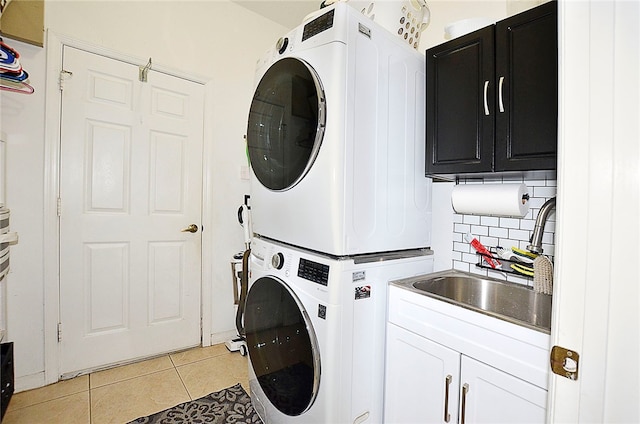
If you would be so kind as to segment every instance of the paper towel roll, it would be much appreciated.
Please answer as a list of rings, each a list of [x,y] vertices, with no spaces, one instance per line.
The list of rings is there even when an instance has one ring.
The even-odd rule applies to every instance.
[[[472,185],[456,185],[453,189],[451,197],[453,209],[460,214],[513,217],[523,217],[529,212],[528,187],[524,184],[474,184]]]

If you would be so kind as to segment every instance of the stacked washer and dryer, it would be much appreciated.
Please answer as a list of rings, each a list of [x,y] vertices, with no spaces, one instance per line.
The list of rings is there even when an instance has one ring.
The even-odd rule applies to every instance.
[[[431,244],[431,181],[424,176],[424,57],[345,2],[338,2],[305,19],[304,23],[280,39],[258,62],[257,84],[249,115],[247,138],[251,167],[251,207],[253,231],[249,269],[249,291],[245,302],[244,325],[248,351],[250,391],[254,406],[265,423],[382,423],[387,282],[433,271]]]

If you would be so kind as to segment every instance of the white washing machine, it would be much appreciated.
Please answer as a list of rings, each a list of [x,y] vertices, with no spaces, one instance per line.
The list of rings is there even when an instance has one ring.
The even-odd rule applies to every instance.
[[[249,358],[249,382],[253,405],[265,424],[297,423],[312,424],[369,423],[382,423],[386,304],[389,280],[433,272],[433,258],[430,250],[415,250],[383,255],[367,255],[338,259],[254,237],[250,262],[250,288],[247,296],[244,321]]]
[[[253,228],[255,233],[279,241],[336,256],[430,247],[431,217],[431,180],[425,177],[424,99],[425,77],[425,58],[402,41],[343,1],[319,11],[300,26],[282,38],[258,61],[257,84],[248,119],[247,144],[252,168],[251,193]]]

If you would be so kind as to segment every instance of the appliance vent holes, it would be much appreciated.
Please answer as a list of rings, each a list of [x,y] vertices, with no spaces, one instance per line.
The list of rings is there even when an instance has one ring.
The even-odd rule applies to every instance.
[[[399,25],[397,33],[401,37],[416,49],[418,48],[418,43],[421,29],[423,24],[417,21],[416,17],[412,13],[405,5],[402,8],[403,17],[402,15],[399,19]]]
[[[397,28],[397,34],[405,40],[411,46],[416,49],[418,48],[420,32],[426,25],[424,22],[419,22],[420,16],[417,16],[404,4],[401,9],[402,15],[397,22],[400,24]],[[374,2],[370,2],[368,6],[361,9],[361,13],[371,19],[375,21],[375,11]]]
[[[364,15],[373,20],[375,20],[375,15],[373,12],[374,6],[374,2],[371,2],[368,6],[368,7],[362,9],[361,12]]]

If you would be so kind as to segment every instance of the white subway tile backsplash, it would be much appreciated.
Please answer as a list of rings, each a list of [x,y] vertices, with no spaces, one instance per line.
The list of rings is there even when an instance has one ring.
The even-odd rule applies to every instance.
[[[481,225],[491,227],[498,227],[499,225],[499,218],[497,217],[481,216],[480,223]]]
[[[472,215],[464,215],[463,218],[463,223],[473,225],[480,225],[480,216]]]
[[[527,186],[530,190],[534,190],[537,187],[544,187],[549,185],[547,180],[525,180],[527,181],[523,181]],[[531,191],[529,194],[532,195]]]
[[[519,229],[520,227],[520,219],[502,217],[500,219],[500,227],[503,228],[508,228]]]
[[[526,230],[533,231],[533,230],[535,226],[535,220],[531,219],[522,219],[520,222],[520,229],[522,230]]]
[[[498,238],[490,237],[482,237],[481,236],[480,241],[485,247],[493,246],[494,247],[499,245],[499,240]]]
[[[537,212],[535,212],[535,210],[540,209],[546,200],[546,198],[539,198],[531,197],[529,202],[531,210],[533,210],[536,214],[537,216]]]
[[[478,256],[474,253],[462,253],[462,261],[470,264],[474,264],[478,262],[479,262],[479,260]]]
[[[470,230],[471,234],[475,236],[477,238],[483,236],[488,236],[488,227],[477,225],[472,225]]]
[[[508,238],[509,236],[509,230],[505,228],[501,228],[496,226],[491,226],[493,227],[489,227],[489,236],[493,237],[502,238]]]
[[[536,198],[550,198],[554,196],[555,196],[557,189],[554,185],[554,187],[550,187],[544,186],[546,187],[534,187],[533,194]]]
[[[465,234],[471,231],[471,226],[467,224],[454,224],[454,232],[459,233]]]
[[[543,250],[543,254],[546,256],[553,257],[555,254],[555,245],[549,244],[544,244],[543,242],[542,246]]]
[[[530,237],[530,232],[525,230],[521,230],[511,229],[509,231],[509,238],[510,238],[518,240],[526,240],[528,241]]]
[[[459,270],[465,272],[471,272],[469,263],[464,262],[460,261],[455,261],[454,259],[453,264],[453,269]]]
[[[469,244],[465,242],[454,242],[453,250],[456,252],[470,253],[471,252],[471,248]]]
[[[550,198],[555,196],[557,191],[557,180],[524,180],[520,177],[510,178],[505,177],[501,180],[506,183],[523,182],[529,188],[530,202],[530,209],[526,216],[522,218],[501,217],[454,214],[453,253],[453,268],[467,272],[494,277],[525,285],[532,286],[532,279],[501,271],[478,267],[481,258],[475,251],[464,239],[464,234],[470,232],[476,237],[488,248],[494,248],[498,246],[508,249],[514,246],[524,250],[530,243],[530,239],[540,208]],[[542,240],[543,253],[553,261],[555,237],[555,210],[549,214]],[[461,180],[459,184],[483,184],[482,180],[475,179],[471,180]]]

